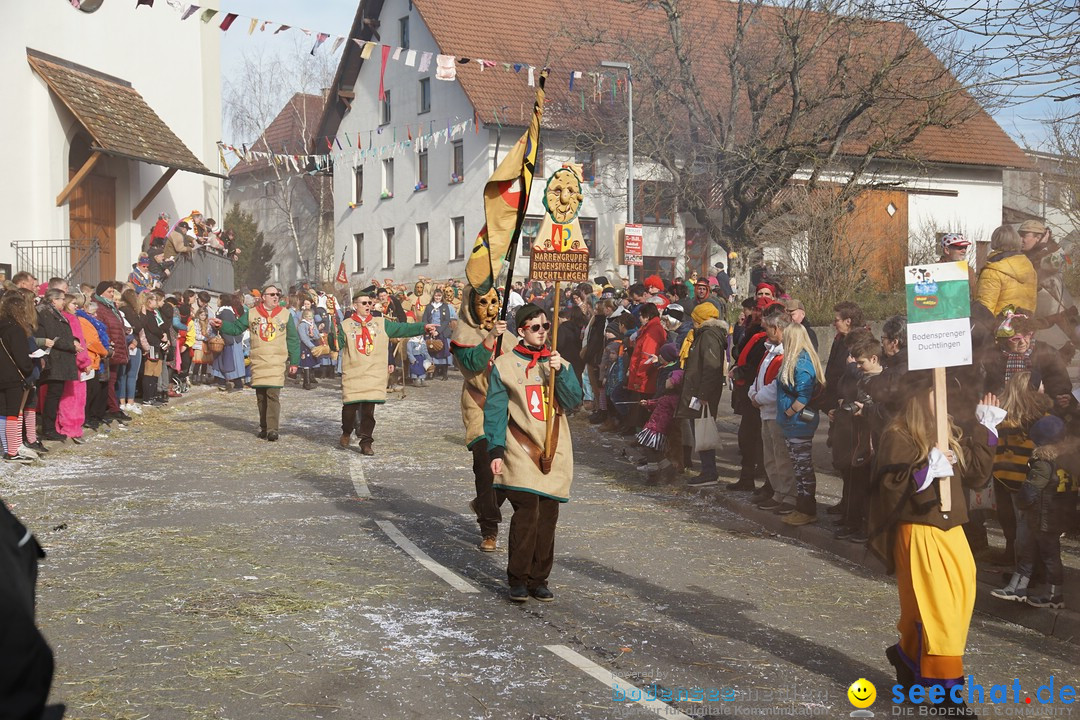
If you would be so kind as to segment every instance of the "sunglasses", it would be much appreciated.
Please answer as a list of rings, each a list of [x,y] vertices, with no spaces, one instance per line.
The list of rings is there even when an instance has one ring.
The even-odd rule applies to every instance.
[[[369,300],[359,300],[358,299],[357,304],[362,305],[371,305],[373,301]]]
[[[278,297],[282,294],[281,293],[271,292],[266,293],[262,293],[264,297]]]
[[[552,327],[550,322],[544,322],[542,323],[536,323],[525,326],[525,329],[534,332],[538,332],[542,329],[543,330],[548,330]]]

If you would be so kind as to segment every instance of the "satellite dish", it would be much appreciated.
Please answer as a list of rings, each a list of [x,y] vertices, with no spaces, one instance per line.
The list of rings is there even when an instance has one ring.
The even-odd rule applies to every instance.
[[[92,13],[98,10],[103,4],[104,0],[82,0],[77,7],[80,10],[87,13]]]

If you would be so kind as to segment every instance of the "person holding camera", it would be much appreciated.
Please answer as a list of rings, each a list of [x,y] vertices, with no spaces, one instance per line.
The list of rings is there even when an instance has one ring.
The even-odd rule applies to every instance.
[[[810,407],[811,399],[825,387],[825,372],[804,328],[794,323],[784,329],[782,337],[784,356],[778,377],[777,420],[784,435],[796,481],[796,497],[795,510],[783,519],[784,524],[799,526],[817,522],[816,496],[816,478],[811,455],[813,438],[820,420],[818,411]]]

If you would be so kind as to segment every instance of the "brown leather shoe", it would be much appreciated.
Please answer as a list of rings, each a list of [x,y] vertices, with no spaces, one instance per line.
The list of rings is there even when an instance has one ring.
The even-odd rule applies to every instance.
[[[478,546],[479,551],[491,553],[496,551],[497,547],[497,540],[496,536],[485,536]]]
[[[371,441],[362,441],[360,444],[360,448],[361,454],[371,456],[375,454],[373,450]]]
[[[810,515],[799,511],[795,511],[783,518],[782,522],[788,525],[795,526],[800,526],[816,522],[817,518],[816,515]]]
[[[339,443],[340,447],[344,448],[348,448],[350,445],[350,435],[344,433],[340,438]]]

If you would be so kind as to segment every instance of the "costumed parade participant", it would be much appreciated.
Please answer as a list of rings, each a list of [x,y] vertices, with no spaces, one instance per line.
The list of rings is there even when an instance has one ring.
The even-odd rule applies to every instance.
[[[503,499],[494,490],[487,439],[484,434],[484,410],[493,358],[497,348],[500,356],[507,353],[517,344],[518,338],[506,330],[506,321],[498,319],[499,310],[498,293],[493,287],[484,295],[467,286],[463,296],[462,309],[451,342],[451,350],[464,379],[461,400],[462,417],[466,432],[465,442],[473,457],[473,467],[476,495],[469,505],[476,515],[482,539],[478,547],[483,552],[495,552],[497,545],[498,526],[501,521],[500,507]]]
[[[350,446],[350,435],[355,431],[360,443],[360,452],[365,455],[375,455],[372,447],[375,424],[375,405],[385,403],[387,383],[392,366],[388,362],[389,338],[406,338],[426,332],[434,332],[438,326],[419,323],[399,323],[371,313],[376,301],[373,292],[361,291],[353,296],[353,312],[343,320],[338,330],[337,345],[340,349],[342,376],[342,433],[339,446],[346,448]]]
[[[279,437],[280,405],[280,393],[284,385],[286,362],[291,376],[295,376],[300,358],[300,342],[296,324],[292,314],[279,304],[281,290],[272,284],[262,289],[260,302],[234,320],[223,320],[219,317],[210,322],[224,334],[238,336],[249,330],[250,339],[251,385],[256,391],[259,413],[259,438],[275,442]]]
[[[896,670],[897,682],[906,689],[913,685],[944,687],[942,706],[955,716],[973,715],[963,702],[963,658],[976,592],[975,563],[963,529],[969,517],[964,497],[966,490],[985,486],[990,476],[997,437],[994,428],[1004,415],[993,395],[986,396],[975,412],[984,427],[973,422],[962,430],[948,417],[948,451],[937,449],[932,393],[928,377],[909,373],[913,393],[882,435],[871,493],[869,518],[870,548],[896,576],[900,605],[899,642],[886,650],[887,657]],[[948,482],[952,507],[942,509],[941,482]]]
[[[560,503],[568,502],[573,473],[573,450],[569,424],[564,413],[582,404],[582,390],[575,374],[557,352],[551,352],[546,345],[551,324],[542,308],[530,303],[519,309],[514,318],[520,340],[513,350],[495,359],[491,372],[484,410],[484,430],[488,445],[495,490],[504,493],[514,509],[510,525],[507,572],[512,602],[525,602],[530,595],[540,601],[551,601],[555,597],[547,585],[554,558],[554,541]],[[552,446],[546,447],[548,414],[554,412]],[[555,373],[555,398],[548,397],[550,373]]]

